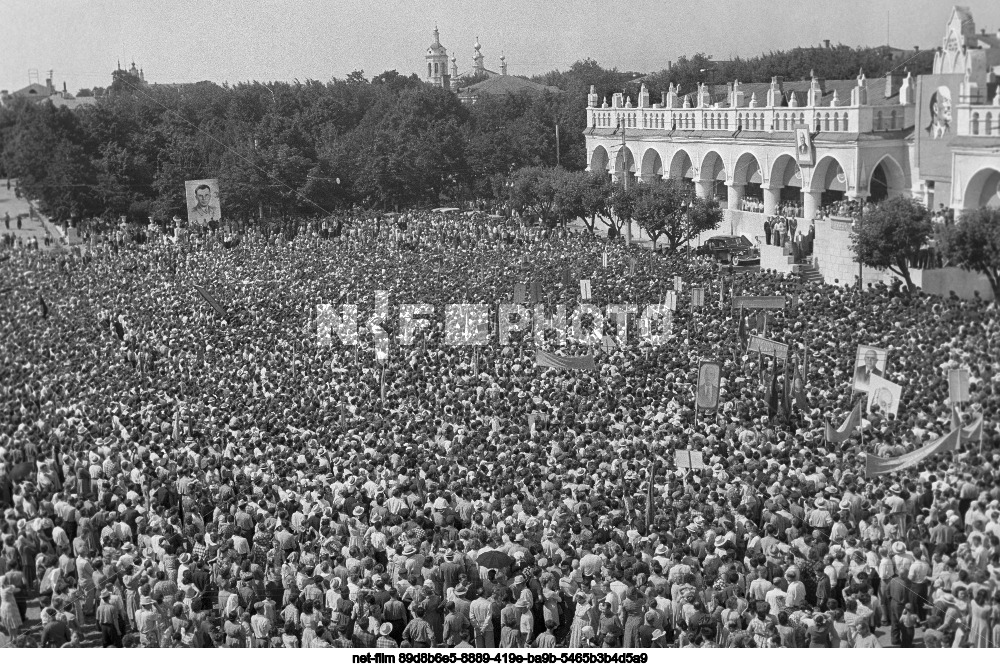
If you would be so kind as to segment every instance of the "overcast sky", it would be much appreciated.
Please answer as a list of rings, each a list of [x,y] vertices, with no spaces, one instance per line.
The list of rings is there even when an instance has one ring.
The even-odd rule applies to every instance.
[[[573,0],[461,2],[454,0],[385,0],[381,2],[325,0],[0,0],[0,88],[17,89],[27,84],[29,69],[38,70],[43,81],[51,68],[58,86],[65,80],[71,93],[83,87],[107,86],[117,61],[138,63],[150,82],[278,80],[341,78],[359,68],[369,77],[393,68],[404,74],[423,71],[424,55],[436,23],[450,55],[456,55],[461,72],[471,67],[475,40],[479,37],[488,68],[499,70],[500,52],[506,54],[511,73],[528,75],[567,67],[580,58],[593,57],[603,66],[646,72],[661,69],[681,55],[702,52],[720,59],[818,43],[825,39],[854,46],[890,43],[901,48],[939,46],[952,3],[945,0]],[[977,27],[995,33],[1000,26],[1000,0],[962,0],[971,8]]]

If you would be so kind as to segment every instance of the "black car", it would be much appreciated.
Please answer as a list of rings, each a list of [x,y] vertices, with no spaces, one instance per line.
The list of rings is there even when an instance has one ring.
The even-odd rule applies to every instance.
[[[710,238],[696,250],[696,254],[713,256],[718,262],[739,266],[760,265],[760,252],[746,236],[716,236]]]

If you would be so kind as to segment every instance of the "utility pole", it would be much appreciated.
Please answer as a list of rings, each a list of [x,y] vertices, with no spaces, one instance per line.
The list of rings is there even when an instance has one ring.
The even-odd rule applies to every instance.
[[[620,151],[622,158],[622,176],[624,189],[626,193],[628,192],[629,180],[629,174],[627,162],[626,145],[626,124],[624,116],[620,116],[619,122],[622,130],[622,145]],[[631,225],[631,219],[625,220],[625,235],[626,247],[630,247],[632,242]],[[625,96],[623,91],[623,101]]]

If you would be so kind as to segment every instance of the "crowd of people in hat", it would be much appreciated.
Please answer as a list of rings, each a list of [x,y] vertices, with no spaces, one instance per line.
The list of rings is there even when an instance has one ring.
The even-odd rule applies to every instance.
[[[1000,642],[1000,444],[997,393],[1000,325],[994,305],[934,297],[883,286],[865,292],[762,272],[728,274],[707,259],[660,255],[570,231],[520,227],[510,222],[412,213],[397,219],[342,219],[334,236],[317,229],[294,235],[246,231],[233,248],[206,238],[99,245],[69,254],[8,250],[0,257],[2,368],[0,395],[0,643],[19,646],[192,647],[762,647],[997,646]],[[515,338],[476,347],[446,345],[443,314],[446,303],[506,303],[515,282],[537,280],[543,284],[542,308],[578,303],[580,278],[591,277],[593,303],[661,303],[675,278],[706,289],[704,307],[694,310],[681,292],[668,343],[654,348],[636,339],[612,349]],[[732,295],[797,295],[796,306],[768,313],[766,337],[787,343],[800,361],[809,350],[805,409],[773,415],[759,358],[742,350]],[[824,424],[840,424],[857,399],[849,385],[859,343],[889,349],[888,378],[904,387],[898,416],[868,414],[860,432],[839,446],[823,441]],[[984,442],[925,460],[901,473],[865,478],[865,455],[896,456],[915,449],[951,428],[946,370],[962,365],[971,369],[971,401],[962,406],[963,419],[985,415]],[[409,347],[394,343],[386,363],[377,362],[365,325],[377,290],[389,290],[393,318],[400,303],[428,303],[436,308],[430,331]],[[358,304],[361,345],[319,345],[314,327],[317,304]],[[723,363],[718,411],[697,414],[693,406],[698,361],[705,357]],[[537,346],[571,355],[594,352],[596,371],[564,371],[535,367]],[[676,467],[674,452],[701,452],[705,468]],[[195,291],[196,284],[216,299],[221,314]]]

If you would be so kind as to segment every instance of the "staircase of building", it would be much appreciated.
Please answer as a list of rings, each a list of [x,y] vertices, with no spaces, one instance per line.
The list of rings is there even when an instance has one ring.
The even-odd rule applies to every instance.
[[[814,264],[812,256],[808,256],[803,259],[801,263],[793,265],[792,272],[800,277],[803,281],[823,282],[822,276]]]

